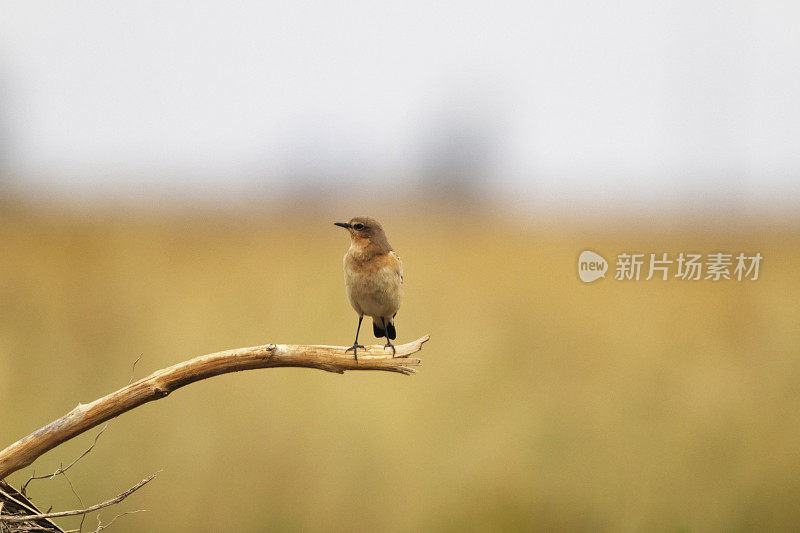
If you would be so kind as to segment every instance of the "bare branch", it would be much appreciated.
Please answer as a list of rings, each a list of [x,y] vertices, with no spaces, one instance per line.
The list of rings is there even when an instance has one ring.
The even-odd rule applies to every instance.
[[[154,479],[160,472],[160,471],[149,476],[125,491],[110,499],[92,506],[84,509],[27,515],[6,515],[0,516],[0,523],[15,523],[43,519],[48,519],[71,516],[84,515],[112,505],[118,504],[145,485]]]
[[[414,366],[420,366],[420,359],[408,357],[422,349],[422,345],[431,338],[427,335],[410,343],[396,346],[396,358],[392,356],[383,346],[375,345],[359,350],[358,361],[342,346],[286,345],[265,345],[231,350],[200,356],[158,371],[102,398],[88,404],[80,404],[67,414],[14,443],[0,452],[0,479],[30,464],[41,455],[62,443],[96,426],[143,404],[163,398],[175,390],[188,384],[222,374],[252,369],[282,367],[300,367],[315,368],[336,373],[342,373],[347,370],[377,370],[411,374],[415,372]]]

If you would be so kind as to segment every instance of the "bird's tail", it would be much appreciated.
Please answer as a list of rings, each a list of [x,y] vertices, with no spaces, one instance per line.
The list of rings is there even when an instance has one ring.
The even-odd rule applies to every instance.
[[[385,319],[382,321],[379,319],[373,318],[373,332],[376,338],[386,337],[390,340],[394,340],[396,337],[396,331],[395,327],[393,323],[393,318]],[[383,327],[383,322],[387,323],[385,329]]]

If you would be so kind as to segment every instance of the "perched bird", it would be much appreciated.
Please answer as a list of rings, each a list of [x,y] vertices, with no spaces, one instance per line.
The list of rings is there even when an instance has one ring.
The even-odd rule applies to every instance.
[[[357,349],[365,347],[358,344],[358,336],[364,315],[372,316],[374,336],[387,338],[385,348],[391,347],[393,356],[397,353],[391,341],[396,338],[394,318],[401,304],[402,296],[403,271],[400,259],[389,243],[381,225],[377,220],[367,217],[356,217],[345,223],[337,222],[333,224],[349,230],[351,244],[343,259],[344,273],[346,291],[349,301],[359,317],[354,345],[346,351],[352,350],[357,361]]]

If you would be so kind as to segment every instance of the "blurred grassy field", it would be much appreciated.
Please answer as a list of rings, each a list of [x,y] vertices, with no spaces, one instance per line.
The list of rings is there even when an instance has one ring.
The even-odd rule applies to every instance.
[[[100,514],[107,520],[122,510],[146,509],[150,512],[120,518],[113,531],[258,531],[263,530],[496,531],[517,529],[691,531],[786,530],[800,527],[800,277],[800,225],[795,221],[726,227],[724,220],[663,224],[624,220],[568,224],[556,215],[534,219],[488,211],[439,213],[426,206],[401,212],[293,214],[249,212],[238,218],[219,213],[158,215],[6,208],[0,212],[0,442],[3,447],[72,408],[127,384],[136,357],[138,377],[192,356],[228,348],[268,343],[350,344],[356,319],[344,296],[340,261],[348,238],[330,222],[359,214],[380,216],[405,265],[406,299],[396,322],[400,343],[431,333],[418,376],[350,372],[341,376],[305,369],[277,369],[222,376],[186,388],[113,421],[93,452],[68,473],[85,505],[116,494],[155,470],[165,469],[157,480],[122,504]],[[760,251],[765,258],[757,282],[603,281],[584,286],[576,276],[577,254],[588,247],[612,259],[617,252]],[[41,507],[74,508],[80,504],[63,479],[35,482],[29,491]],[[87,448],[96,430],[48,453],[33,465],[39,473],[53,470]],[[31,467],[8,480],[19,486]]]

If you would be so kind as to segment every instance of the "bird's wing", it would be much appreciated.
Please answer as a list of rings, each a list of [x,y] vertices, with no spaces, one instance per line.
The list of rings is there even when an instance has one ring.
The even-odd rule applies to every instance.
[[[390,254],[394,259],[396,273],[399,275],[401,284],[403,283],[403,272],[402,263],[397,253],[391,250]]]

